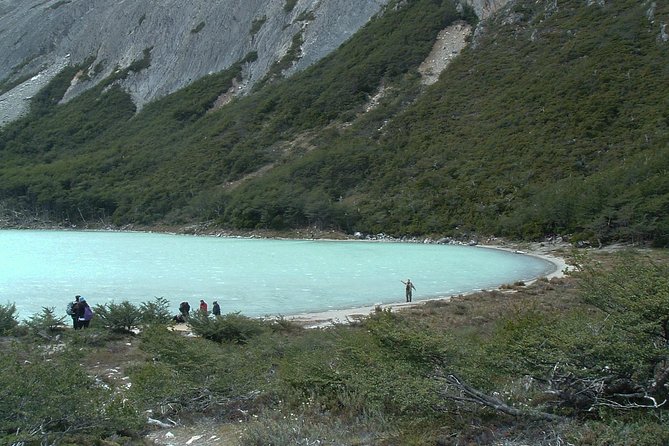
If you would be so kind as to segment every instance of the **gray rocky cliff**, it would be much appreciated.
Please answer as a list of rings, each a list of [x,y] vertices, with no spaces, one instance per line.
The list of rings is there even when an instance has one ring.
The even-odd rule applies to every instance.
[[[390,0],[298,0],[290,10],[287,0],[191,0],[187,2],[176,0],[0,0],[0,82],[13,86],[0,97],[0,123],[14,119],[27,109],[27,100],[48,82],[64,66],[90,62],[88,71],[75,77],[65,97],[67,101],[116,72],[144,60],[143,68],[129,73],[120,83],[139,107],[152,100],[175,91],[208,74],[224,70],[253,52],[258,59],[245,63],[238,93],[244,93],[267,74],[272,65],[284,57],[293,44],[294,36],[300,34],[302,38],[299,54],[285,74],[308,66],[337,48],[385,5]]]
[[[27,112],[30,98],[66,66],[86,63],[87,69],[74,77],[63,100],[68,101],[112,75],[133,66],[137,67],[116,81],[129,93],[139,108],[148,102],[171,93],[210,73],[219,72],[250,55],[255,55],[243,65],[241,78],[229,96],[244,94],[268,74],[274,65],[292,51],[291,61],[281,74],[287,75],[309,66],[334,50],[379,12],[391,0],[191,0],[187,2],[175,0],[0,0],[0,106],[0,126]],[[482,19],[509,0],[466,0]],[[300,48],[294,48],[296,40]]]

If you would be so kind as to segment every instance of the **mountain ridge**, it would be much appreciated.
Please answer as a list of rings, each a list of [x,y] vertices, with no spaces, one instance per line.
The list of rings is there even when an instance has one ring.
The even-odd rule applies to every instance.
[[[558,234],[592,242],[633,241],[667,245],[668,157],[667,70],[662,64],[668,50],[661,30],[669,15],[666,5],[628,1],[604,4],[574,0],[558,3],[515,0],[480,24],[472,9],[446,1],[417,0],[392,3],[338,49],[310,67],[285,79],[269,79],[250,94],[211,112],[216,99],[233,87],[242,67],[238,66],[206,77],[138,111],[123,91],[113,87],[113,79],[65,105],[54,107],[50,98],[61,98],[69,79],[35,102],[43,113],[7,127],[0,139],[2,160],[0,197],[9,209],[31,209],[61,221],[104,221],[116,224],[186,224],[203,221],[222,228],[278,230],[305,227],[403,235],[430,234],[466,237],[470,232],[531,239]],[[463,19],[478,25],[469,44],[432,85],[422,85],[419,67],[425,62],[443,30]],[[99,107],[103,98],[110,108]],[[102,114],[93,121],[90,113]]]

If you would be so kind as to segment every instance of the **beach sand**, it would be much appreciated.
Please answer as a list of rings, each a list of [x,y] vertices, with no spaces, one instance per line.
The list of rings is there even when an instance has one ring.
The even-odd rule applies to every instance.
[[[401,302],[385,304],[381,304],[345,309],[337,309],[320,312],[305,313],[286,316],[285,319],[299,324],[307,328],[324,328],[330,326],[358,321],[367,317],[373,312],[383,310],[398,311],[408,308],[423,305],[427,302],[439,300],[449,300],[452,296],[441,296],[412,302]],[[530,245],[527,249],[496,245],[478,245],[483,248],[499,249],[524,255],[534,256],[550,262],[555,266],[554,271],[544,277],[548,279],[563,277],[570,267],[560,253],[570,245],[563,244],[537,244]],[[530,285],[534,280],[525,284]]]

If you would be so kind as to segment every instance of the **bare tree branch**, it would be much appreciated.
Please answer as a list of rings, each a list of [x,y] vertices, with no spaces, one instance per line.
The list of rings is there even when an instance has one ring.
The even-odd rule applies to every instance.
[[[563,418],[557,415],[534,410],[522,410],[509,405],[505,403],[498,398],[484,393],[467,384],[454,374],[443,375],[438,373],[435,378],[442,381],[446,384],[443,394],[445,398],[457,401],[478,404],[515,417],[529,417],[553,421],[562,420]],[[453,391],[457,392],[454,395]]]

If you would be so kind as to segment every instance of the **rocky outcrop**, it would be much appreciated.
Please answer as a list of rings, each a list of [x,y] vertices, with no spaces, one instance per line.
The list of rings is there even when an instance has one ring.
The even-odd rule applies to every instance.
[[[477,17],[481,20],[485,20],[507,4],[512,0],[465,0],[463,3],[470,5],[476,13]]]
[[[468,39],[472,32],[472,28],[467,22],[459,21],[441,31],[438,36],[429,55],[418,68],[418,70],[422,77],[422,83],[426,85],[430,85],[436,82],[441,74],[455,57],[458,55],[467,44]],[[509,0],[467,0],[463,2],[472,8],[475,12],[480,20],[483,21],[495,13],[509,2]]]
[[[12,121],[18,118],[27,112],[30,100],[38,92],[65,67],[69,64],[69,54],[62,57],[55,58],[51,65],[46,66],[42,71],[19,84],[4,94],[0,95],[0,126]]]
[[[426,85],[431,85],[437,81],[441,73],[466,45],[466,40],[472,32],[471,26],[465,22],[459,21],[441,31],[430,53],[423,63],[419,66],[418,70],[422,77],[422,83]]]

